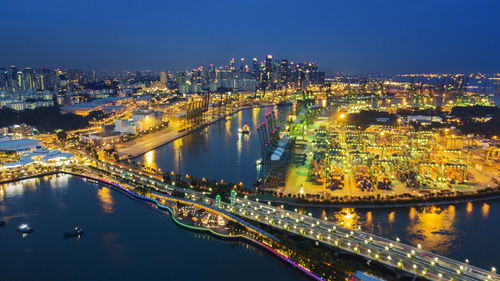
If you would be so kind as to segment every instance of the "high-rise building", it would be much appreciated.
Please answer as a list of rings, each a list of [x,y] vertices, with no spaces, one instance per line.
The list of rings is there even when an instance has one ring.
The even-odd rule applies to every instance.
[[[235,69],[235,59],[233,58],[231,58],[229,66],[231,68],[229,69],[234,71]]]
[[[259,63],[257,59],[258,58],[253,58],[253,71],[256,75],[259,71]]]
[[[265,62],[265,76],[263,80],[265,81],[269,81],[271,79],[271,75],[273,68],[273,64],[272,55],[268,54],[266,57]]]
[[[245,71],[245,60],[246,59],[242,58],[240,60],[240,71],[243,71],[241,72]]]
[[[167,73],[165,71],[161,71],[160,76],[160,83],[164,86],[166,86],[167,82]]]
[[[10,79],[12,80],[16,80],[17,78],[17,70],[16,66],[11,66],[11,72]]]
[[[287,59],[283,59],[281,60],[280,69],[280,81],[282,84],[286,84],[288,82],[289,70],[289,66],[288,61]]]

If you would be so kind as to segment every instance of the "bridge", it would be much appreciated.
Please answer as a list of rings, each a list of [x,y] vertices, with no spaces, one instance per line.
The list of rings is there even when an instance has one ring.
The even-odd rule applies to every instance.
[[[103,162],[97,163],[107,168],[113,175],[142,183],[159,191],[164,190],[183,192],[186,198],[197,204],[202,203],[204,207],[210,208],[217,212],[229,213],[267,225],[277,229],[287,231],[301,237],[307,238],[322,245],[364,257],[365,259],[379,262],[390,268],[402,270],[414,276],[421,276],[433,280],[467,280],[500,281],[500,276],[493,267],[491,272],[477,267],[438,255],[422,249],[419,245],[415,247],[402,243],[398,240],[394,241],[367,233],[363,231],[345,228],[326,219],[321,219],[291,211],[279,207],[245,198],[237,198],[233,204],[221,202],[220,208],[214,206],[214,200],[202,194],[191,189],[185,189],[169,185],[157,179],[111,164]]]
[[[358,230],[347,229],[330,221],[296,213],[281,208],[251,200],[238,198],[234,205],[224,203],[223,207],[240,216],[257,221],[261,223],[305,237],[329,247],[336,248],[364,257],[368,260],[375,260],[392,268],[398,268],[411,274],[425,277],[434,280],[500,280],[500,276],[494,273],[423,250],[420,246],[414,247],[404,244],[399,241],[393,241]]]

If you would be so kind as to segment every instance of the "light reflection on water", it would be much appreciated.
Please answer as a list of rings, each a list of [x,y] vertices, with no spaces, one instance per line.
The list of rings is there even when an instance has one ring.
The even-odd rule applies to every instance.
[[[114,203],[113,198],[111,195],[111,189],[104,187],[101,188],[97,190],[97,197],[101,203],[101,207],[104,213],[108,213],[109,214],[113,213],[113,207]]]
[[[222,119],[209,126],[167,144],[134,159],[148,167],[156,169],[160,168],[165,172],[172,172],[191,175],[197,178],[217,179],[236,183],[243,182],[245,188],[253,188],[253,184],[257,177],[261,177],[265,171],[264,167],[255,165],[256,160],[261,157],[261,151],[257,129],[260,123],[265,120],[265,115],[277,107],[266,107],[243,110],[226,119]],[[250,129],[250,134],[242,134],[238,132],[246,122]],[[287,114],[283,114],[277,118],[284,118]],[[280,108],[279,111],[287,111]]]
[[[490,207],[491,206],[486,203],[483,203],[481,210],[482,215],[484,219],[488,218]]]
[[[360,226],[359,216],[355,209],[351,208],[344,208],[339,211],[334,213],[334,219],[340,224],[347,228],[354,229]]]
[[[0,192],[5,200],[0,201],[0,206],[6,206],[6,209],[0,209],[0,218],[7,220],[7,226],[1,229],[0,247],[2,251],[0,258],[0,264],[5,265],[2,269],[2,280],[187,280],[206,280],[210,277],[219,280],[234,280],[234,276],[239,275],[239,280],[307,280],[304,276],[276,259],[263,259],[261,255],[268,255],[267,251],[238,242],[230,243],[211,238],[207,235],[197,236],[208,241],[196,241],[192,236],[197,234],[175,225],[170,217],[141,204],[118,192],[72,176],[68,182],[64,179],[54,179],[25,180],[19,183],[0,185]],[[64,239],[61,234],[76,224],[85,227],[85,235],[80,239]],[[27,222],[37,230],[24,238],[15,230],[15,226]],[[193,271],[193,256],[198,261]],[[61,202],[68,207],[59,209]],[[53,192],[66,189],[71,192]]]
[[[422,208],[416,215],[416,218],[408,225],[407,230],[410,243],[413,245],[421,244],[424,249],[431,249],[436,252],[441,253],[445,253],[453,246],[453,242],[457,239],[457,233],[455,215],[455,206],[451,205],[446,208],[444,207],[431,206]]]
[[[455,207],[451,205],[446,208],[433,206],[418,208],[410,207],[408,215],[409,223],[406,228],[407,238],[411,245],[421,244],[424,249],[430,249],[440,253],[444,253],[453,245],[453,241],[456,239],[455,218]],[[374,224],[373,211],[357,210],[353,208],[342,208],[341,210],[334,212],[333,221],[337,222],[345,227],[352,229],[356,229],[361,226],[364,231],[374,232]],[[396,218],[396,211],[389,211],[385,219],[385,223],[390,225],[398,222]],[[321,213],[326,215],[324,209]],[[378,219],[384,220],[384,216]]]
[[[349,208],[298,208],[299,213],[307,213],[312,212],[314,216],[331,221],[348,228],[353,229],[360,227],[363,231],[394,240],[398,237],[405,243],[415,246],[421,244],[423,249],[453,257],[457,255],[459,260],[465,256],[469,257],[474,256],[474,260],[485,263],[490,267],[495,257],[483,257],[483,248],[495,243],[495,238],[487,235],[497,229],[498,218],[493,215],[492,209],[498,207],[498,199],[490,202],[471,202],[453,205],[443,205],[419,207],[361,209]],[[497,251],[488,249],[495,256]],[[288,206],[289,210],[295,208]]]
[[[155,159],[155,150],[153,150],[148,152],[147,152],[144,157],[145,161],[144,165],[149,168],[154,169],[158,168],[157,167]]]

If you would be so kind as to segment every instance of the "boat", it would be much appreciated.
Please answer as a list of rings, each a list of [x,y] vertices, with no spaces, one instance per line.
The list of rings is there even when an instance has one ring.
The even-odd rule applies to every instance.
[[[262,185],[264,181],[263,178],[259,177],[254,183],[254,186],[257,187],[261,186]]]
[[[84,229],[81,227],[74,227],[72,231],[70,232],[65,232],[64,235],[65,238],[78,237],[79,237],[84,234]]]
[[[262,164],[262,158],[261,160],[260,158],[256,160],[256,164],[257,166]]]
[[[242,134],[248,134],[250,133],[250,129],[248,125],[246,124],[248,123],[245,123],[242,128],[241,131]]]
[[[27,224],[22,224],[17,227],[17,230],[22,233],[30,233],[34,232],[34,229]]]

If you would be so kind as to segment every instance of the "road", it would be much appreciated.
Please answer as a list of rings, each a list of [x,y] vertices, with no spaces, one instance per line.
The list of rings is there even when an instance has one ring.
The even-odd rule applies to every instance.
[[[184,192],[186,198],[198,203],[202,202],[206,206],[220,212],[222,208],[226,212],[296,234],[327,246],[341,249],[347,252],[362,256],[369,260],[376,260],[392,268],[398,268],[412,274],[421,276],[434,280],[500,280],[500,276],[498,274],[438,255],[422,249],[419,246],[415,247],[380,237],[358,230],[347,229],[326,219],[320,219],[283,209],[282,206],[278,207],[251,200],[244,198],[237,198],[233,205],[228,203],[222,203],[221,209],[213,206],[214,201],[203,194],[190,189],[185,189],[166,184],[154,177],[136,173],[132,171],[118,167],[108,163],[97,162],[116,176],[148,185],[157,190],[166,189]]]
[[[494,273],[429,252],[418,247],[414,247],[367,233],[360,230],[353,230],[345,228],[330,221],[288,211],[282,208],[245,199],[238,198],[234,206],[226,203],[224,207],[236,214],[281,229],[285,230],[321,243],[331,247],[337,247],[346,251],[360,255],[370,260],[376,260],[394,268],[399,268],[411,273],[435,280],[500,280],[500,276]]]

